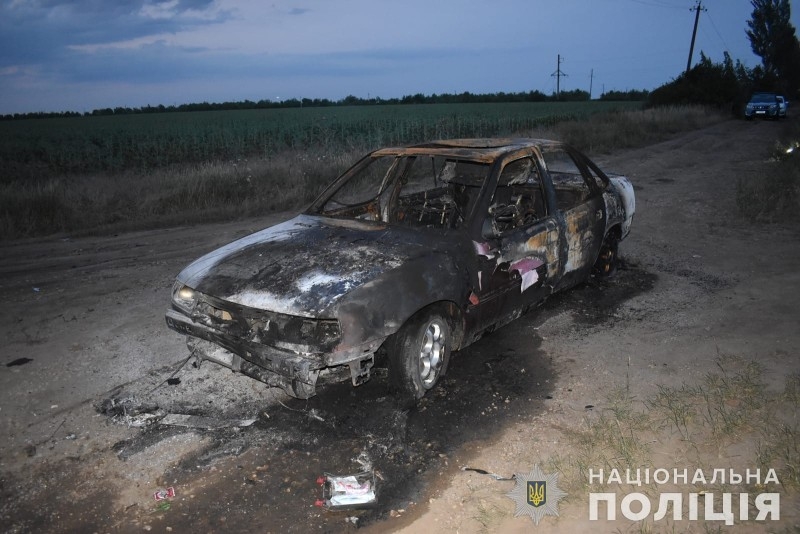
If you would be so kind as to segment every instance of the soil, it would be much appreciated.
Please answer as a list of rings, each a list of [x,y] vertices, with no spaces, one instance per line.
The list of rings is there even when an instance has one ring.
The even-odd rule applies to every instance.
[[[470,467],[509,477],[579,448],[569,434],[607,406],[609,392],[622,387],[636,400],[653,396],[660,386],[677,387],[716,371],[719,353],[759,362],[769,391],[783,391],[786,376],[799,372],[800,235],[796,224],[754,225],[736,213],[736,181],[762,173],[781,125],[730,120],[652,146],[594,158],[605,169],[627,175],[635,185],[638,206],[630,237],[621,244],[622,266],[613,278],[589,282],[550,299],[545,305],[454,356],[444,381],[412,410],[402,410],[386,392],[386,374],[380,371],[365,386],[331,385],[309,401],[291,399],[282,392],[209,363],[193,367],[182,338],[165,327],[164,318],[174,277],[186,264],[207,251],[291,216],[282,214],[252,220],[96,237],[57,237],[0,243],[0,336],[0,433],[0,524],[5,532],[141,531],[208,532],[339,532],[353,530],[419,532],[638,531],[643,527],[628,520],[592,522],[588,518],[588,492],[567,497],[559,506],[559,517],[546,516],[535,528],[530,516],[514,517],[515,503],[505,496],[516,484],[462,468]],[[316,478],[324,474],[349,474],[367,470],[375,473],[379,499],[372,508],[333,512],[314,504],[323,494]],[[708,525],[742,532],[798,529],[800,504],[797,488],[782,488],[780,520]],[[713,454],[715,468],[756,467],[727,450]],[[199,427],[167,426],[157,421],[167,413],[193,415]],[[704,531],[704,523],[683,521],[654,528]],[[737,451],[753,451],[754,440],[744,436]],[[652,464],[669,469],[686,466],[655,458]],[[174,488],[174,496],[156,501],[156,491]]]

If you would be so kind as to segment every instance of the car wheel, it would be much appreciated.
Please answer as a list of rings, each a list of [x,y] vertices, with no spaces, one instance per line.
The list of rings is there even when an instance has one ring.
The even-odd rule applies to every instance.
[[[602,244],[596,261],[593,267],[593,273],[597,276],[603,278],[612,276],[616,272],[618,260],[618,253],[619,241],[613,232],[609,232],[605,237]]]
[[[433,388],[447,369],[453,341],[452,330],[447,320],[435,311],[423,311],[409,320],[395,335],[389,353],[389,376],[391,385],[404,404],[411,405]]]

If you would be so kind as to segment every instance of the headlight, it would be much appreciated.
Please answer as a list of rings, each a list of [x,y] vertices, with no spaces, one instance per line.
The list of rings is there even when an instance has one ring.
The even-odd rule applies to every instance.
[[[188,313],[191,313],[197,300],[196,293],[193,289],[179,282],[176,282],[173,287],[172,296],[173,303],[180,309]]]

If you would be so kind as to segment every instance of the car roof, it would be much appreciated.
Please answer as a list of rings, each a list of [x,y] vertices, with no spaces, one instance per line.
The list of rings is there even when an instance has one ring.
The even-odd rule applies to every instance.
[[[389,155],[436,155],[478,161],[486,163],[490,163],[505,155],[534,147],[541,149],[565,146],[561,142],[552,140],[525,138],[465,138],[461,139],[438,140],[404,147],[394,147],[377,150],[373,154],[378,156]]]

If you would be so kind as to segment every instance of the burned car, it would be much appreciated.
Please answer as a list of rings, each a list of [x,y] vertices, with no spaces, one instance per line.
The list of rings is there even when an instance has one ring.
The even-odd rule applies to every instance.
[[[186,267],[177,277],[166,319],[169,328],[186,335],[189,347],[198,359],[216,362],[301,398],[312,397],[321,381],[350,380],[356,386],[369,379],[377,359],[387,361],[390,386],[406,399],[420,399],[445,374],[451,354],[542,303],[548,295],[578,284],[594,273],[603,277],[614,272],[619,242],[628,236],[635,208],[633,187],[624,176],[608,176],[579,151],[559,142],[529,139],[464,139],[382,149],[370,153],[334,181],[302,214],[213,251]]]

